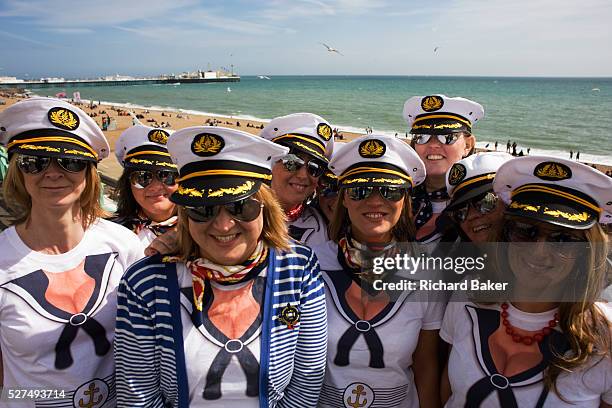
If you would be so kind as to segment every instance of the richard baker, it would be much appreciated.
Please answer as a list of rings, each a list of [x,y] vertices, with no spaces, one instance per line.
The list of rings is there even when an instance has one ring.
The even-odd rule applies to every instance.
[[[397,291],[412,291],[416,290],[429,291],[504,291],[508,290],[508,282],[497,282],[489,280],[471,279],[464,280],[460,282],[448,282],[441,280],[428,280],[424,279],[416,280],[410,280],[406,279],[396,282],[385,282],[381,279],[373,281],[373,286],[375,290]]]

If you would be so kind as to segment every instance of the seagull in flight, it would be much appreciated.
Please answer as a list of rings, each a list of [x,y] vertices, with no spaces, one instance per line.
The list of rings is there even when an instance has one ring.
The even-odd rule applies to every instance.
[[[437,45],[434,49],[434,53],[437,52],[437,51],[439,48]]]
[[[324,43],[319,43],[326,47],[326,48],[328,52],[334,52],[338,54],[343,56],[343,54],[338,50]]]

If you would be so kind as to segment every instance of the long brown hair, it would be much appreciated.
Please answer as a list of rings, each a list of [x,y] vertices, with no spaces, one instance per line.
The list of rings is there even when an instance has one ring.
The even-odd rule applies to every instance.
[[[5,199],[9,206],[16,214],[16,219],[15,224],[20,224],[28,221],[30,217],[32,209],[32,201],[30,196],[25,187],[24,177],[17,165],[17,155],[13,155],[10,160],[7,174],[3,184],[3,191]],[[80,197],[80,212],[83,228],[86,229],[98,218],[108,217],[110,215],[102,207],[100,203],[101,183],[99,175],[96,168],[93,164],[88,164],[85,176],[86,186]]]
[[[285,251],[290,250],[288,229],[285,215],[273,191],[266,185],[261,185],[259,191],[252,196],[263,204],[263,217],[264,223],[261,237],[266,245],[272,248]],[[200,256],[198,244],[194,241],[189,232],[189,220],[183,207],[178,206],[178,252],[176,255],[183,261]]]
[[[416,233],[416,229],[412,212],[412,205],[409,190],[404,196],[404,201],[400,218],[396,224],[392,229],[392,234],[395,240],[399,242],[411,242],[415,241]],[[344,205],[345,188],[341,188],[338,194],[338,199],[335,210],[329,225],[329,233],[330,239],[337,243],[340,239],[346,235],[350,222],[348,211]]]
[[[594,300],[599,298],[607,282],[608,265],[607,261],[608,245],[608,238],[600,225],[596,224],[585,232],[589,250],[585,255],[576,259],[577,267],[575,273],[581,281],[580,293],[575,293],[575,285],[566,285],[565,290],[572,291],[571,297],[576,298],[580,297],[582,301],[562,302],[558,306],[559,326],[568,342],[570,347],[570,352],[565,354],[552,349],[553,357],[551,362],[544,374],[545,386],[554,391],[560,399],[565,400],[556,383],[560,374],[564,372],[571,372],[584,365],[590,357],[608,358],[612,357],[611,323],[603,312],[596,304]],[[492,267],[490,271],[498,279],[504,263],[507,263],[507,257],[499,253],[505,251],[507,247],[503,243],[506,239],[503,230],[499,230],[491,237],[490,241],[498,243],[491,257]],[[483,304],[494,304],[491,302],[477,302]],[[508,221],[510,217],[506,216],[504,220]]]

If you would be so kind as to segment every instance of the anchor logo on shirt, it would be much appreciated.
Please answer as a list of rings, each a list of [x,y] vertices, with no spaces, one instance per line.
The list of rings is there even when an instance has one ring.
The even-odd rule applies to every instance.
[[[366,384],[360,383],[352,383],[345,389],[343,397],[344,405],[347,408],[368,408],[373,404],[374,400],[374,392],[371,387]]]
[[[82,385],[75,391],[73,399],[73,406],[79,408],[94,408],[100,406],[106,402],[109,394],[109,388],[107,383],[100,379],[95,379]]]

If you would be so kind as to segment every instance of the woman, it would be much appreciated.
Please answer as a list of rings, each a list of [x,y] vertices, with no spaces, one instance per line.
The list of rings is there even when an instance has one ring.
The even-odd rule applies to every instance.
[[[472,153],[475,145],[475,138],[472,134],[472,126],[484,116],[484,110],[481,105],[468,99],[457,97],[448,97],[444,95],[414,96],[405,102],[403,113],[404,118],[407,122],[413,137],[411,145],[425,164],[427,175],[426,182],[412,191],[412,198],[414,203],[415,221],[417,229],[417,239],[422,242],[434,242],[440,240],[441,234],[436,227],[436,219],[448,203],[449,196],[446,190],[445,175],[451,166],[456,162]]]
[[[4,197],[10,197],[23,211],[16,224],[0,233],[0,345],[3,369],[3,386],[8,389],[57,390],[50,393],[38,393],[36,399],[4,401],[2,406],[33,407],[47,404],[106,407],[115,407],[114,364],[111,350],[113,342],[116,310],[116,288],[122,275],[129,265],[142,257],[143,249],[137,238],[125,228],[100,218],[104,213],[99,206],[100,183],[96,168],[97,162],[108,155],[109,146],[102,132],[87,114],[66,102],[48,98],[34,98],[17,103],[0,113],[0,143],[7,146],[10,158],[8,174],[4,184]]]
[[[493,191],[493,180],[498,168],[513,157],[505,153],[490,152],[472,155],[453,164],[446,174],[446,188],[451,200],[449,204],[437,221],[438,230],[446,231],[441,240],[442,242],[455,241],[458,237],[461,242],[488,242],[491,236],[501,229],[505,205],[498,198]],[[440,222],[447,222],[444,226],[440,226]]]
[[[297,113],[272,119],[260,132],[260,136],[275,143],[290,148],[289,154],[281,158],[274,166],[272,170],[273,175],[272,188],[278,199],[284,211],[289,223],[289,232],[292,238],[310,245],[327,241],[327,224],[323,216],[314,206],[310,205],[319,179],[325,172],[334,147],[334,141],[331,127],[328,122],[319,116],[309,113]]]
[[[166,147],[169,131],[141,125],[135,125],[124,131],[116,142],[115,153],[118,161],[125,168],[118,182],[118,205],[116,217],[113,221],[123,225],[137,234],[143,244],[147,246],[158,236],[176,225],[177,220],[175,204],[170,201],[169,196],[177,190],[176,179],[178,175],[175,165],[172,161]]]
[[[328,171],[319,179],[316,191],[316,200],[313,205],[321,212],[324,217],[327,225],[333,217],[337,202],[338,192],[337,177],[332,172]]]
[[[118,406],[174,407],[312,407],[316,405],[324,372],[327,328],[323,290],[317,259],[309,248],[293,243],[289,239],[283,213],[268,185],[272,177],[271,168],[277,160],[287,154],[288,149],[241,131],[216,127],[190,127],[176,132],[169,138],[168,149],[179,168],[178,190],[170,197],[179,207],[179,252],[173,257],[150,257],[136,264],[127,272],[119,288],[118,333],[116,346]]]
[[[370,269],[370,258],[383,256],[392,257],[399,252],[399,242],[414,241],[414,232],[409,195],[413,186],[421,183],[425,177],[425,167],[413,149],[400,140],[391,137],[368,135],[349,142],[330,162],[330,169],[337,175],[340,189],[336,211],[330,226],[331,242],[313,248],[321,263],[327,292],[328,325],[335,328],[329,332],[327,368],[319,407],[355,406],[370,406],[375,398],[380,407],[439,407],[438,388],[437,341],[444,305],[439,303],[429,303],[416,292],[381,290],[380,281],[395,281],[398,275],[395,270],[378,275]]]
[[[596,302],[604,285],[606,268],[607,238],[598,223],[612,222],[612,180],[588,166],[562,159],[534,156],[513,159],[502,165],[497,172],[494,182],[494,191],[507,206],[503,227],[498,236],[499,243],[492,266],[497,276],[510,282],[509,290],[498,293],[495,302],[452,302],[448,305],[440,334],[452,347],[442,384],[442,397],[448,407],[500,406],[507,407],[610,407],[612,403],[611,322],[612,313],[608,304]]]

